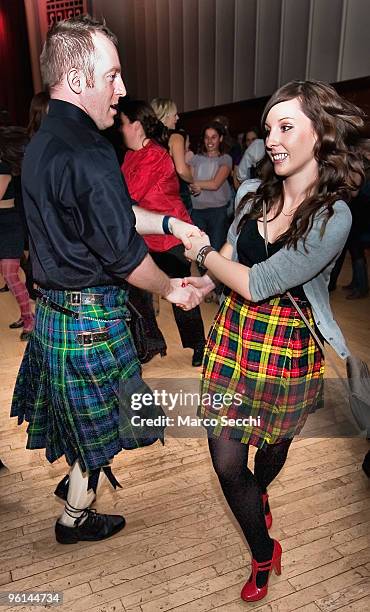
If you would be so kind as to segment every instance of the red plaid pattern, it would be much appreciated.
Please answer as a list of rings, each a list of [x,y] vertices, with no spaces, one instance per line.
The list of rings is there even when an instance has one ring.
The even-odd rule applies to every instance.
[[[309,413],[315,411],[322,404],[324,363],[321,351],[316,345],[308,329],[293,306],[284,298],[273,298],[263,303],[254,304],[246,301],[233,291],[222,304],[209,334],[204,358],[201,391],[202,403],[197,411],[210,435],[225,438],[231,438],[260,447],[267,443],[276,443],[296,435],[302,428]],[[227,404],[220,405],[211,399],[229,394]],[[311,308],[307,305],[302,307],[309,321],[313,324]]]

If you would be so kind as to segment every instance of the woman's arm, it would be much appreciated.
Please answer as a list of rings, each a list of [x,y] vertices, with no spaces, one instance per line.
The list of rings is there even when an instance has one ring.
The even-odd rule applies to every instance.
[[[253,266],[250,272],[249,287],[253,301],[259,301],[273,295],[282,294],[294,286],[306,283],[315,277],[328,266],[343,248],[347,239],[351,225],[351,214],[347,204],[343,201],[337,201],[334,206],[334,213],[327,223],[322,237],[322,225],[324,218],[322,214],[317,215],[304,243],[303,239],[298,240],[297,249],[284,247],[267,260]]]
[[[351,225],[351,215],[347,205],[341,201],[336,203],[334,215],[327,222],[324,235],[321,236],[323,216],[318,214],[304,244],[303,238],[298,241],[297,249],[284,247],[268,259],[249,268],[235,261],[230,261],[215,251],[208,252],[204,263],[209,272],[219,280],[248,300],[255,302],[284,293],[291,288],[309,281],[320,273],[336,256],[345,244]],[[185,251],[185,255],[191,259],[195,259],[201,247],[210,243],[207,236],[200,238],[192,238],[192,248]]]
[[[249,289],[249,268],[237,262],[230,260],[233,248],[231,244],[227,243],[220,249],[223,254],[213,251],[207,254],[204,263],[210,278],[214,278],[237,292],[246,299],[251,300]],[[185,250],[185,256],[195,261],[199,252],[202,247],[210,244],[208,236],[204,235],[203,237],[191,237],[191,248]]]
[[[179,134],[175,133],[170,136],[169,143],[169,150],[177,173],[181,178],[187,182],[191,183],[193,179],[191,168],[185,161],[185,145],[184,138]]]
[[[221,165],[218,170],[214,178],[210,180],[202,180],[193,182],[191,186],[192,191],[199,194],[201,190],[207,190],[214,191],[218,190],[221,186],[226,180],[230,173],[231,169],[228,165]]]
[[[237,177],[238,177],[238,167],[239,166],[235,165],[233,171],[233,181],[234,187],[236,191],[238,190],[241,184]]]
[[[185,279],[187,283],[192,285],[201,291],[204,298],[212,290],[216,287],[218,280],[208,269],[207,273],[202,276],[189,277]],[[231,260],[232,255],[233,251],[233,246],[226,242],[220,250],[220,254],[226,259]]]
[[[4,195],[5,194],[12,177],[10,176],[12,175],[8,175],[2,174],[4,175],[0,175],[0,200],[2,200]]]

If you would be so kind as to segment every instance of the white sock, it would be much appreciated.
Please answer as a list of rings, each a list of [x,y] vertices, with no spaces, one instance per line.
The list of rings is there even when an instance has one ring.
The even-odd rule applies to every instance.
[[[75,526],[75,520],[83,515],[84,510],[88,508],[94,499],[95,495],[93,489],[87,490],[89,475],[87,472],[83,473],[77,460],[71,470],[69,480],[69,486],[67,500],[64,511],[58,521],[64,525],[71,527]]]

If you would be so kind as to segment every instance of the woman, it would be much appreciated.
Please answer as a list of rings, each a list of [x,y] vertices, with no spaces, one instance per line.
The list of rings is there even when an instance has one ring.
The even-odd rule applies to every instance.
[[[159,121],[161,121],[168,131],[167,134],[168,140],[167,144],[169,152],[172,158],[178,176],[180,188],[180,196],[189,212],[192,208],[192,202],[188,184],[193,181],[192,171],[187,158],[187,136],[184,130],[176,129],[176,125],[179,119],[176,105],[173,100],[164,98],[153,98],[151,105]]]
[[[20,177],[17,177],[15,182],[16,194],[16,202],[23,225],[24,241],[24,252],[19,263],[25,274],[26,280],[26,287],[31,299],[35,300],[37,296],[34,288],[34,284],[32,272],[32,267],[29,254],[28,232],[25,214],[23,205],[23,201]],[[27,135],[29,140],[37,132],[41,124],[42,119],[47,112],[50,99],[49,93],[42,91],[33,96],[30,106],[29,115],[29,122],[27,128]],[[13,324],[13,328],[22,326],[22,318],[19,321]]]
[[[204,127],[201,137],[200,153],[195,155],[190,161],[193,171],[194,180],[190,187],[192,194],[192,220],[198,227],[206,232],[215,248],[219,250],[225,241],[229,225],[228,218],[228,206],[231,196],[231,189],[227,180],[232,168],[232,160],[230,156],[222,154],[224,133],[223,128],[219,122],[212,122]]]
[[[210,453],[226,499],[241,527],[252,553],[252,572],[240,594],[245,601],[261,600],[267,593],[269,574],[272,569],[280,573],[281,545],[267,534],[273,520],[268,503],[267,488],[283,467],[293,436],[301,430],[309,412],[315,410],[321,402],[324,365],[323,355],[302,319],[286,294],[289,289],[305,315],[343,359],[349,354],[344,339],[331,313],[327,286],[331,269],[347,238],[351,223],[351,216],[346,202],[363,176],[362,154],[359,136],[364,114],[357,107],[341,98],[331,86],[318,82],[292,81],[277,91],[268,102],[262,117],[267,155],[262,171],[262,181],[256,193],[249,193],[242,201],[221,253],[214,251],[205,237],[192,241],[192,249],[185,254],[206,266],[210,274],[228,286],[232,291],[220,308],[209,335],[205,351],[202,382],[202,393],[230,392],[234,399],[217,411],[208,406],[199,408],[199,416],[215,419],[207,424]],[[208,275],[189,280],[205,293],[215,286]],[[249,444],[257,447],[253,474],[247,466]],[[263,219],[264,202],[267,210],[266,236]],[[221,417],[227,420],[223,427]]]
[[[50,100],[49,94],[45,91],[41,91],[33,96],[30,106],[29,115],[29,122],[27,128],[27,133],[30,138],[37,132],[41,124],[42,119],[47,113]]]
[[[121,131],[128,150],[121,168],[131,197],[138,205],[151,211],[173,216],[188,222],[192,222],[179,195],[178,181],[173,163],[165,147],[167,142],[163,127],[156,117],[150,106],[141,101],[125,101],[121,97],[119,107],[122,127]],[[188,276],[190,272],[190,265],[184,256],[184,248],[181,242],[171,235],[153,236],[144,236],[145,241],[154,260],[160,268],[173,278]],[[193,349],[192,366],[201,366],[205,341],[203,324],[199,307],[187,312],[174,305],[173,310],[183,347]],[[157,327],[152,302],[143,296],[142,304],[134,303],[144,317],[152,333]]]
[[[15,198],[16,194],[15,179],[20,174],[24,148],[27,138],[23,128],[11,127],[1,127],[0,132],[0,271],[7,285],[14,296],[20,308],[21,319],[10,325],[10,328],[24,327],[20,337],[21,341],[28,341],[33,329],[34,319],[31,307],[29,295],[25,285],[19,278],[20,259],[23,254],[25,240],[21,217],[15,206]]]

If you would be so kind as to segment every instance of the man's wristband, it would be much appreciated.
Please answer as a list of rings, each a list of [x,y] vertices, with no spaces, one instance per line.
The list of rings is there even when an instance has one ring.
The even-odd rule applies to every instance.
[[[210,252],[215,251],[215,249],[210,245],[206,245],[201,248],[198,253],[196,257],[196,261],[199,267],[201,268],[205,268],[204,262],[206,257]]]
[[[172,232],[170,228],[169,224],[171,217],[172,216],[166,215],[163,217],[162,224],[162,229],[165,235],[172,235]]]

